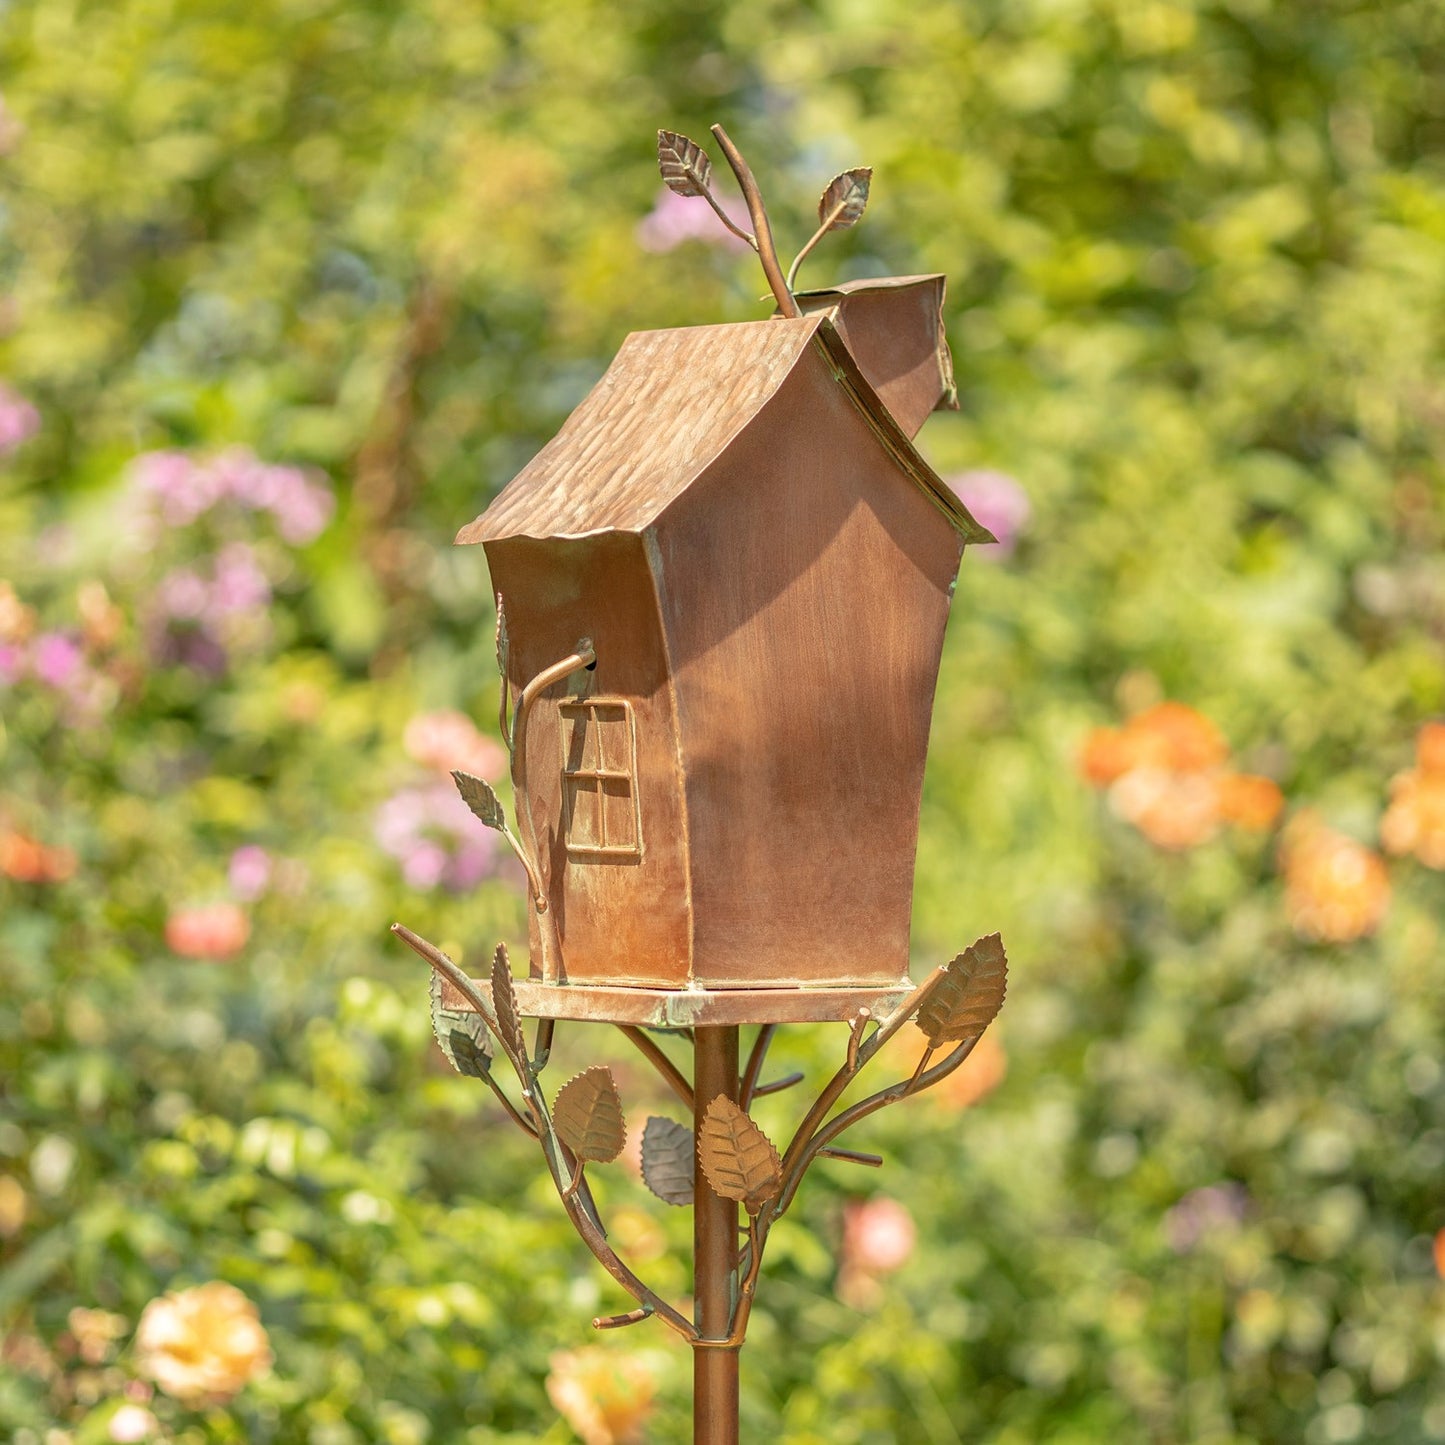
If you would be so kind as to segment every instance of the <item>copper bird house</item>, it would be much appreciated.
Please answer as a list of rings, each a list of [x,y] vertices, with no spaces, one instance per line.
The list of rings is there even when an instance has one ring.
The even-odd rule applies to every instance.
[[[676,1023],[707,1019],[700,992],[806,990],[810,1001],[776,1017],[843,1017],[869,992],[906,990],[913,867],[930,716],[950,600],[965,544],[991,540],[911,443],[930,411],[953,402],[952,372],[941,322],[942,276],[862,282],[800,296],[800,317],[634,333],[557,435],[456,540],[483,545],[507,626],[506,681],[517,702],[513,764],[521,842],[529,849],[541,907],[531,909],[532,978],[557,986],[550,1004],[528,989],[527,1012],[595,1018],[582,995],[626,989],[686,991],[691,1000],[667,1015]]]

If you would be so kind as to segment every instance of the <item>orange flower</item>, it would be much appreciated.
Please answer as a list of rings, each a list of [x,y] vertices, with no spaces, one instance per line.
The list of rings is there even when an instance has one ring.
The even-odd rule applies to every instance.
[[[586,1445],[634,1445],[642,1440],[642,1426],[652,1412],[656,1383],[652,1369],[641,1357],[600,1346],[591,1346],[553,1354],[545,1387],[553,1405]]]
[[[63,881],[74,874],[76,866],[76,855],[67,848],[49,847],[24,834],[6,831],[0,833],[0,872],[17,881],[31,883],[51,883]]]
[[[10,583],[0,580],[0,642],[21,643],[27,640],[34,631],[36,615],[33,609],[22,603]]]
[[[1218,779],[1203,775],[1175,773],[1152,767],[1141,767],[1124,774],[1109,789],[1108,800],[1111,811],[1139,829],[1154,845],[1169,850],[1184,850],[1207,842],[1217,834],[1220,824]]]
[[[143,1312],[135,1335],[139,1370],[168,1394],[184,1402],[226,1401],[251,1381],[269,1370],[273,1357],[256,1307],[241,1291],[227,1283],[216,1281],[151,1300]]]
[[[458,769],[486,779],[496,779],[506,770],[507,753],[499,743],[481,733],[464,714],[452,709],[415,715],[407,724],[403,734],[403,746],[410,757],[424,766],[445,773]]]
[[[1206,716],[1183,704],[1166,700],[1130,718],[1122,730],[1097,729],[1086,742],[1081,764],[1086,777],[1098,786],[1110,782],[1130,771],[1147,768],[1176,773],[1205,772],[1223,765],[1228,756],[1228,747],[1218,729]]]
[[[1278,785],[1268,778],[1246,774],[1226,774],[1218,780],[1218,808],[1221,817],[1241,827],[1261,831],[1272,827],[1279,817],[1284,805],[1283,795]]]
[[[1376,931],[1389,903],[1390,889],[1384,860],[1361,844],[1325,826],[1315,813],[1305,811],[1293,820],[1280,847],[1286,888],[1285,906],[1292,926],[1303,937],[1324,942],[1349,942]]]
[[[250,931],[249,920],[240,907],[230,902],[217,902],[174,911],[168,918],[165,927],[165,940],[173,952],[184,957],[209,960],[217,960],[231,957],[242,949],[248,940]]]
[[[1417,738],[1417,754],[1418,766],[1423,772],[1435,774],[1445,774],[1445,723],[1433,722],[1423,726]]]
[[[1111,811],[1140,830],[1156,846],[1174,851],[1192,848],[1212,839],[1226,821],[1257,830],[1273,825],[1284,803],[1277,786],[1265,778],[1225,771],[1229,749],[1215,725],[1199,712],[1180,703],[1162,702],[1136,715],[1121,729],[1097,729],[1087,738],[1080,757],[1080,769],[1087,782],[1107,789]]]
[[[1445,724],[1433,723],[1423,727],[1417,740],[1417,767],[1396,776],[1391,783],[1391,802],[1381,823],[1381,840],[1385,850],[1393,855],[1413,854],[1420,862],[1433,869],[1445,869]]]

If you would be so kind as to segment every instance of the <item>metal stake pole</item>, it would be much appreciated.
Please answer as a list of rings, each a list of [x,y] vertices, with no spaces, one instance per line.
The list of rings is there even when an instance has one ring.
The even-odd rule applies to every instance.
[[[694,1445],[737,1445],[739,1438],[739,1347],[710,1342],[727,1340],[733,1304],[732,1296],[738,1252],[738,1205],[713,1193],[699,1162],[695,1162],[695,1202],[694,1280],[695,1322],[703,1339],[694,1345]],[[736,1103],[739,1096],[739,1028],[735,1027],[700,1027],[695,1030],[694,1126],[700,1136],[708,1104],[720,1094]]]

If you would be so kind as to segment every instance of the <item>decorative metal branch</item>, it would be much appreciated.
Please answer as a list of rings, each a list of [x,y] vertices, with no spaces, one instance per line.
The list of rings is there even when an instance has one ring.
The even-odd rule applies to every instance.
[[[664,183],[677,195],[704,198],[729,232],[749,245],[757,254],[782,316],[797,318],[803,314],[792,292],[800,265],[828,233],[852,227],[862,218],[869,198],[872,168],[858,167],[839,173],[824,190],[818,205],[819,226],[797,254],[785,277],[782,271],[763,199],[750,166],[720,124],[711,126],[711,130],[737,180],[752,221],[753,233],[741,229],[727,214],[712,191],[713,166],[707,152],[690,138],[671,130],[658,130],[658,167]]]
[[[818,204],[819,227],[798,253],[788,271],[786,283],[791,292],[802,263],[820,241],[831,231],[849,228],[860,220],[868,202],[872,172],[871,167],[859,167],[840,173],[826,187]]]
[[[643,1282],[612,1250],[586,1182],[587,1165],[613,1162],[623,1150],[626,1134],[621,1098],[609,1068],[593,1065],[563,1085],[550,1109],[538,1081],[551,1043],[540,1027],[535,1057],[527,1054],[505,945],[499,945],[493,957],[490,997],[442,951],[397,923],[392,930],[432,966],[432,1024],[439,1044],[456,1071],[485,1081],[514,1122],[538,1142],[564,1208],[584,1243],[640,1307],[630,1312],[593,1319],[597,1329],[622,1328],[655,1315],[690,1343],[737,1347],[745,1336],[770,1227],[788,1210],[808,1169],[820,1157],[879,1168],[882,1156],[834,1147],[833,1141],[852,1125],[887,1105],[918,1094],[948,1076],[966,1059],[1001,1009],[1007,988],[1007,958],[998,934],[988,935],[938,969],[883,1021],[862,1010],[850,1023],[845,1061],[818,1093],[782,1155],[742,1105],[720,1095],[708,1102],[697,1132],[659,1115],[647,1119],[642,1141],[642,1176],[648,1188],[668,1205],[693,1205],[696,1160],[714,1193],[741,1204],[748,1214],[748,1238],[736,1264],[730,1326],[725,1340],[703,1340],[698,1329]],[[925,1052],[909,1076],[832,1115],[845,1090],[893,1035],[911,1018],[928,1039]],[[689,1109],[694,1110],[693,1090],[678,1068],[640,1028],[619,1026]],[[794,1080],[763,1087],[756,1083],[776,1027],[762,1025],[739,1088],[746,1102]],[[492,1076],[493,1047],[488,1032],[517,1073],[527,1114],[520,1112]],[[442,979],[454,986],[475,1013],[445,1007]],[[953,1046],[938,1064],[931,1060],[947,1044]]]
[[[510,649],[503,595],[496,592],[496,632],[495,637],[496,659],[499,677],[499,712],[498,717],[500,733],[507,747],[510,760],[513,750],[511,711],[511,692],[509,678],[509,659]]]
[[[462,994],[480,1016],[516,1071],[531,1119],[530,1126],[518,1113],[486,1071],[482,1075],[507,1105],[512,1118],[539,1140],[548,1169],[563,1205],[579,1236],[611,1276],[640,1304],[645,1314],[655,1314],[691,1344],[699,1333],[686,1318],[649,1288],[611,1249],[593,1203],[585,1192],[584,1171],[588,1162],[609,1162],[620,1153],[626,1136],[621,1104],[610,1070],[600,1066],[585,1071],[564,1085],[550,1111],[525,1047],[505,945],[499,945],[493,960],[490,1002],[459,967],[440,950],[397,923],[392,929]],[[435,1026],[440,1039],[445,1026],[449,1043],[452,1031],[446,1018]],[[433,990],[434,1006],[440,1000],[439,990]]]

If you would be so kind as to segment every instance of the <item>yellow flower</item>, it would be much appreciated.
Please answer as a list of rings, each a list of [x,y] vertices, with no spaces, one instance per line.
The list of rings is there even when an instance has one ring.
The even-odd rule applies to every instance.
[[[553,1354],[545,1388],[554,1406],[586,1445],[634,1445],[642,1440],[641,1428],[652,1411],[656,1382],[651,1368],[639,1357],[597,1345]]]
[[[142,1314],[136,1336],[139,1369],[166,1393],[184,1402],[222,1401],[234,1395],[251,1380],[269,1371],[273,1357],[255,1305],[231,1284],[217,1281],[152,1299]]]

